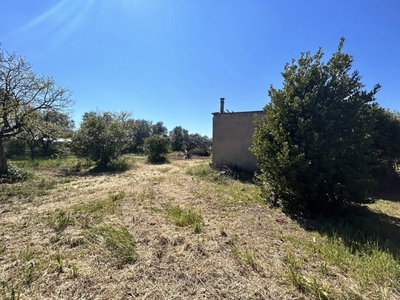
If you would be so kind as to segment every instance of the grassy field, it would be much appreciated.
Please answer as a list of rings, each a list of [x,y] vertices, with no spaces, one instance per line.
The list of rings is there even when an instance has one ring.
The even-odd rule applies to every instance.
[[[259,197],[258,187],[251,183],[232,180],[209,168],[209,161],[204,159],[187,160],[172,158],[170,163],[161,165],[146,164],[144,156],[127,156],[123,172],[91,172],[75,160],[58,161],[22,162],[17,163],[33,169],[36,175],[25,183],[0,184],[0,299],[400,299],[400,202],[396,193],[388,194],[368,205],[358,207],[338,220],[309,220],[286,215],[281,210],[269,208]]]

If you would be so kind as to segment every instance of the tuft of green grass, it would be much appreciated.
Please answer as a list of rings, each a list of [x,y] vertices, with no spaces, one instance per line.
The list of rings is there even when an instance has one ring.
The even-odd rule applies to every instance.
[[[317,297],[324,299],[339,297],[361,298],[361,295],[355,294],[353,290],[344,286],[339,290],[335,287],[326,288],[322,283],[322,278],[327,282],[338,274],[346,274],[357,286],[362,287],[362,293],[376,299],[387,299],[386,294],[390,294],[389,290],[395,290],[398,283],[393,281],[393,278],[400,278],[399,228],[396,224],[392,223],[393,217],[371,211],[364,207],[357,207],[345,218],[322,221],[324,220],[313,221],[304,226],[308,231],[312,230],[320,233],[317,241],[314,233],[294,236],[288,234],[284,237],[286,245],[293,248],[296,253],[308,258],[295,261],[293,257],[287,257],[286,262],[289,267],[289,277],[296,287]],[[313,266],[311,273],[302,274],[300,266],[307,263]],[[311,268],[304,268],[309,272]]]
[[[156,193],[153,187],[154,186],[148,186],[150,187],[146,187],[142,192],[138,194],[137,199],[141,202],[142,202],[146,200],[155,200],[156,198]]]
[[[36,265],[32,260],[24,270],[24,275],[25,283],[29,284],[31,283],[37,278],[39,269],[37,265]]]
[[[123,263],[132,263],[137,261],[138,257],[135,248],[136,242],[125,227],[109,224],[105,224],[97,228],[92,228],[87,231],[87,236],[89,239],[98,243],[105,243],[106,248],[111,252],[113,257]]]
[[[8,203],[12,202],[12,198],[16,198],[25,202],[31,202],[35,196],[41,197],[50,194],[50,190],[54,189],[57,185],[57,181],[55,180],[43,178],[39,179],[35,178],[31,178],[27,181],[10,184],[0,184],[0,203]]]
[[[35,252],[35,251],[28,248],[25,250],[21,251],[19,257],[20,255],[20,257],[23,261],[27,261],[27,262],[32,260],[34,257],[36,253]]]
[[[323,299],[325,300],[332,299],[328,288],[323,285],[320,281],[314,278],[310,278],[305,276],[300,273],[299,269],[302,263],[296,259],[292,254],[288,254],[285,259],[289,269],[289,277],[291,281],[299,290],[303,292],[308,293],[314,296],[318,299]]]
[[[260,265],[257,261],[255,257],[255,253],[256,251],[255,249],[249,250],[240,251],[237,247],[233,247],[231,250],[231,253],[237,258],[249,265],[253,270],[257,271],[261,271],[262,269]]]
[[[228,179],[219,171],[212,169],[208,164],[204,163],[200,164],[189,167],[186,171],[186,173],[190,175],[199,177],[199,178],[208,180],[209,181],[222,184],[222,183],[226,183]]]
[[[292,269],[290,269],[290,277],[292,281],[297,288],[303,292],[306,292],[311,294],[317,297],[317,299],[327,299],[325,300],[332,299],[330,295],[329,290],[315,278],[311,278],[311,279],[303,275],[297,271]]]
[[[167,173],[173,169],[171,166],[164,166],[159,168],[158,167],[158,171],[162,173]]]
[[[8,299],[13,300],[19,300],[20,298],[20,290],[16,291],[14,290],[16,289],[12,289],[11,292],[10,298]]]
[[[228,204],[242,205],[254,202],[264,204],[265,202],[260,196],[260,191],[259,187],[253,184],[243,183],[236,181],[232,181],[227,184],[223,185],[217,185],[211,188],[212,193],[218,195],[221,202]]]
[[[203,223],[199,222],[196,222],[193,226],[195,234],[196,233],[200,233],[203,227]]]
[[[192,226],[193,226],[195,232],[197,233],[201,232],[203,225],[201,214],[190,208],[182,208],[178,205],[179,206],[166,205],[165,210],[168,216],[173,220],[174,224],[181,227]]]
[[[186,171],[187,174],[199,177],[201,179],[205,180],[202,184],[193,189],[193,193],[199,197],[210,198],[208,197],[216,196],[220,202],[227,204],[239,204],[241,205],[253,202],[264,204],[265,202],[260,195],[260,188],[256,185],[250,182],[243,182],[239,180],[234,180],[230,177],[225,175],[219,171],[211,168],[208,164],[203,163],[189,167]]]
[[[391,281],[391,278],[398,278],[400,275],[400,257],[398,254],[394,256],[380,247],[378,243],[369,241],[364,243],[353,241],[352,245],[346,245],[341,237],[335,235],[327,239],[325,243],[317,244],[306,243],[305,247],[311,252],[318,253],[319,257],[328,265],[334,265],[343,272],[348,272],[359,281],[361,285],[367,286],[373,283],[378,285],[382,285],[386,282]]]
[[[48,214],[48,222],[51,228],[53,228],[56,232],[60,232],[64,230],[70,225],[74,223],[72,218],[70,216],[65,210],[61,209],[57,209],[53,212]]]
[[[59,184],[64,184],[69,183],[75,180],[73,179],[75,178],[69,177],[64,177],[59,180]]]
[[[75,205],[71,208],[74,211],[75,219],[80,223],[82,228],[89,228],[91,223],[97,223],[101,222],[104,216],[108,214],[114,214],[118,206],[118,200],[122,199],[125,195],[124,191],[116,194],[109,194],[109,198],[102,200],[97,200],[85,203]]]
[[[76,265],[73,265],[71,270],[72,274],[72,277],[75,278],[78,276],[78,269]]]
[[[57,253],[55,258],[56,258],[58,265],[58,267],[57,268],[59,273],[62,273],[63,271],[63,263],[60,253]]]
[[[157,249],[156,254],[157,258],[161,258],[163,255],[163,250],[161,249]]]
[[[43,190],[51,190],[55,188],[57,184],[57,181],[49,179],[42,178],[38,183],[37,186],[38,189]]]
[[[101,200],[97,200],[85,203],[75,205],[73,208],[74,211],[77,212],[92,214],[97,215],[97,214],[102,215],[106,213],[111,213],[115,212],[115,203],[109,198],[110,199]]]
[[[114,202],[120,200],[122,200],[125,196],[125,192],[123,191],[121,191],[115,194],[109,193],[109,198]]]

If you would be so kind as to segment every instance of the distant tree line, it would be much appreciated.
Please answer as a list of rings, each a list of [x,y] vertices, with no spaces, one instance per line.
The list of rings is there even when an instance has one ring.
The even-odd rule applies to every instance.
[[[175,127],[170,133],[161,121],[155,123],[142,119],[133,119],[130,112],[87,112],[83,115],[80,127],[75,130],[75,125],[67,109],[72,105],[71,94],[67,88],[58,87],[52,78],[36,74],[32,69],[32,65],[23,57],[15,53],[10,53],[3,49],[0,43],[0,177],[8,174],[8,165],[7,158],[24,157],[28,155],[33,161],[38,156],[51,157],[58,157],[72,154],[89,159],[98,165],[106,165],[112,160],[125,153],[142,153],[151,149],[163,149],[163,151],[197,151],[196,154],[207,155],[212,142],[208,137],[197,134],[191,134],[180,126]],[[148,140],[153,137],[159,137],[152,140]],[[154,159],[159,160],[157,155]]]
[[[168,133],[168,129],[164,125],[162,121],[154,123],[143,119],[132,119],[130,112],[116,112],[89,112],[84,114],[80,127],[74,134],[72,138],[71,148],[73,153],[81,157],[85,157],[90,159],[99,165],[106,165],[112,160],[125,153],[143,153],[152,149],[164,149],[159,152],[164,153],[170,149],[173,151],[183,151],[181,150],[194,151],[200,155],[209,155],[209,148],[211,145],[211,140],[206,136],[202,136],[198,134],[189,134],[187,130],[178,126]],[[163,160],[164,156],[153,156],[149,159],[155,161]]]
[[[210,151],[211,139],[196,133],[190,135],[187,129],[177,126],[169,132],[161,120],[155,123],[142,119],[133,119],[130,112],[97,112],[93,111],[84,113],[80,126],[75,130],[74,123],[69,114],[57,111],[50,112],[37,112],[31,116],[30,121],[26,123],[20,133],[4,141],[5,149],[8,157],[23,157],[28,155],[32,160],[36,157],[57,157],[72,154],[88,159],[99,165],[106,165],[112,160],[123,154],[130,153],[144,153],[146,149],[145,144],[146,140],[155,136],[160,137],[166,141],[164,143],[167,147],[167,151],[189,151],[197,155],[208,156]]]

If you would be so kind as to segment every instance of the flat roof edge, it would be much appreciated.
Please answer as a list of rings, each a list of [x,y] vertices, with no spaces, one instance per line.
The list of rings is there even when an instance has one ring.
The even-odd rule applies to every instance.
[[[259,110],[255,111],[249,111],[233,112],[223,112],[225,113],[215,112],[211,114],[213,115],[223,115],[236,114],[251,113],[264,113],[264,111],[262,110]]]

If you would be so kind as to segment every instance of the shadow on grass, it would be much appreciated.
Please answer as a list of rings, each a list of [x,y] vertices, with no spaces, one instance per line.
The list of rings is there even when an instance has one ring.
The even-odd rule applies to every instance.
[[[123,168],[112,166],[107,165],[105,166],[96,166],[87,170],[87,173],[90,174],[110,173],[122,173],[130,169],[128,168],[130,167],[123,167]]]
[[[161,159],[151,160],[147,159],[146,162],[147,164],[156,165],[170,164],[171,163],[169,159],[167,158],[163,158],[165,159]]]
[[[394,202],[400,202],[400,183],[399,181],[398,185],[392,186],[389,188],[383,191],[377,191],[373,192],[371,196],[376,199],[382,199]]]
[[[340,238],[351,253],[355,254],[357,253],[362,254],[369,250],[371,245],[377,247],[380,251],[384,251],[392,255],[395,259],[400,260],[400,218],[394,217],[383,213],[371,211],[367,206],[349,205],[342,212],[340,216],[333,217],[329,219],[309,219],[290,216],[295,220],[305,229],[309,231],[316,231],[331,238]]]
[[[122,173],[127,171],[133,168],[134,164],[133,162],[123,159],[112,161],[106,165],[97,165],[97,166],[92,163],[87,162],[83,163],[81,162],[71,167],[61,169],[61,176],[71,176],[71,175],[80,177],[91,176],[103,175],[108,173],[115,174]]]
[[[374,191],[371,192],[371,196],[376,199],[382,199],[394,202],[400,202],[400,174],[396,173],[396,174],[389,176],[383,177],[378,180],[378,188]]]
[[[220,172],[221,175],[232,179],[237,180],[242,182],[253,183],[255,182],[255,172],[251,171],[248,171],[236,165],[228,166],[222,166],[218,167],[214,165],[211,165],[211,168]]]

